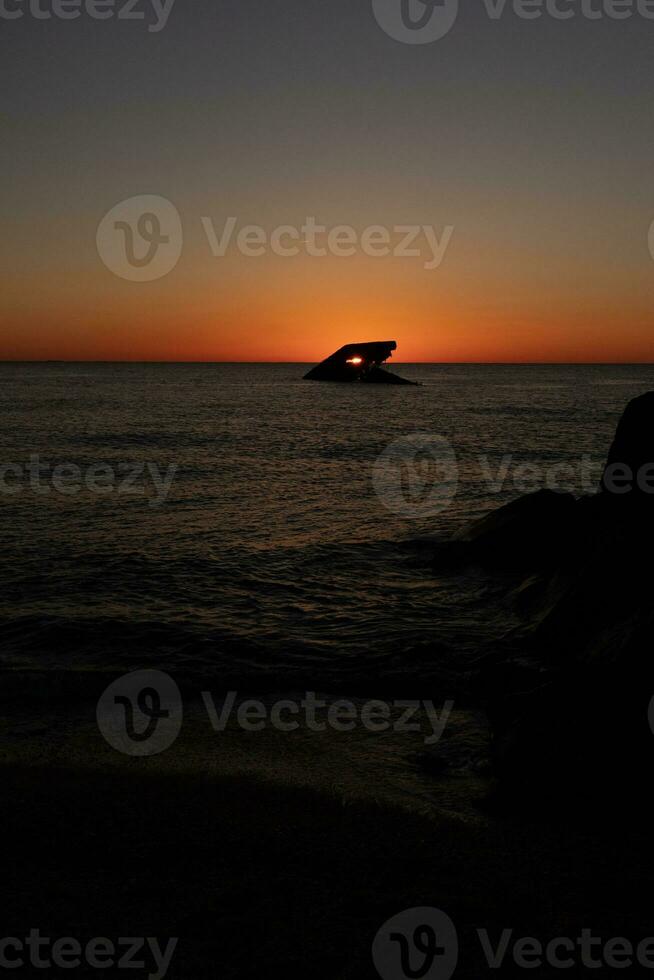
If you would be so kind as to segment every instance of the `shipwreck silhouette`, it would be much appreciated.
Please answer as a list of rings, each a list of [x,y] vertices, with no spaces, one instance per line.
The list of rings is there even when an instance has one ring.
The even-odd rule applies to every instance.
[[[415,385],[416,383],[397,376],[382,368],[381,365],[390,357],[397,346],[396,341],[381,341],[345,345],[312,369],[304,376],[306,380],[341,382],[358,382],[403,385]]]

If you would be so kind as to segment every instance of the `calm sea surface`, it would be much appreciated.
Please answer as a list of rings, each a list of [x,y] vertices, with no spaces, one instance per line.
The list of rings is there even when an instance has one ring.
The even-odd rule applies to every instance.
[[[441,538],[466,521],[550,479],[581,488],[591,459],[601,464],[623,406],[632,397],[654,387],[654,366],[478,366],[401,365],[398,372],[423,384],[414,388],[303,383],[303,365],[88,365],[53,363],[0,365],[2,562],[0,568],[0,659],[5,666],[87,670],[155,665],[178,672],[288,684],[455,672],[488,636],[502,632],[511,620],[496,604],[494,587],[482,574],[446,577],[431,570],[425,538]],[[456,454],[459,488],[445,507],[424,454],[404,475],[408,513],[397,513],[374,485],[375,462],[416,441],[446,440]],[[36,455],[41,466],[38,485],[27,469]],[[62,471],[53,487],[52,469],[64,464],[78,468]],[[163,480],[174,471],[169,488],[153,481],[152,470]],[[551,474],[557,462],[572,468]]]

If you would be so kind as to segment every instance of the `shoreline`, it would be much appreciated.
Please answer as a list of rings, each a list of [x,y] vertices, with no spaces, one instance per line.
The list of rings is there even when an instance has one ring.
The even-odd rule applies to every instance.
[[[648,934],[648,913],[640,892],[649,884],[650,833],[646,821],[623,812],[624,826],[608,810],[588,820],[570,816],[565,798],[551,801],[557,814],[515,806],[483,807],[487,779],[477,776],[475,805],[462,806],[475,793],[464,777],[437,777],[418,766],[407,772],[411,751],[400,752],[393,740],[339,738],[231,731],[210,738],[193,705],[179,739],[168,751],[148,759],[124,757],[111,748],[96,730],[88,702],[77,715],[58,707],[36,725],[15,710],[4,733],[0,762],[8,807],[4,841],[22,857],[7,870],[4,916],[7,935],[24,935],[26,922],[50,936],[157,936],[162,946],[170,936],[180,939],[167,977],[180,980],[257,975],[311,976],[323,980],[367,980],[376,976],[369,951],[375,934],[386,920],[404,909],[424,905],[443,909],[456,924],[461,944],[457,977],[478,979],[488,967],[474,938],[476,929],[488,929],[496,945],[504,928],[545,939],[590,928],[604,936],[625,935],[635,941]]]

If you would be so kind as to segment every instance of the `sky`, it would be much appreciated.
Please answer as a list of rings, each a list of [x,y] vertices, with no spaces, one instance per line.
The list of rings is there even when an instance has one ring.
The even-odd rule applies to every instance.
[[[654,117],[650,93],[654,22],[635,11],[629,19],[583,17],[581,0],[558,0],[575,17],[524,19],[508,3],[494,19],[482,0],[462,0],[452,29],[432,43],[406,44],[383,29],[378,11],[402,0],[175,0],[164,26],[150,0],[135,0],[143,19],[117,18],[126,0],[104,0],[110,19],[35,17],[51,0],[0,0],[0,8],[23,16],[0,20],[0,150],[4,179],[0,187],[0,360],[318,361],[345,342],[396,339],[396,361],[497,362],[652,362],[654,265],[647,238],[654,215]],[[126,259],[130,235],[133,256],[146,262],[149,243],[137,230],[141,214],[153,216],[156,257],[147,269]],[[214,254],[229,218],[235,230],[220,254]],[[312,244],[307,218],[326,229]]]

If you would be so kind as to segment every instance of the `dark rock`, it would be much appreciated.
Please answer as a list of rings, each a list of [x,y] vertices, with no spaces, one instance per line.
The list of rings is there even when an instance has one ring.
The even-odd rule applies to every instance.
[[[654,611],[652,607],[654,522],[644,508],[654,506],[654,496],[636,483],[638,474],[649,468],[654,476],[654,391],[632,401],[626,409],[610,451],[600,494],[579,500],[544,493],[528,496],[478,522],[459,536],[474,553],[487,556],[487,564],[508,559],[532,573],[512,592],[524,624],[480,659],[476,689],[485,696],[491,730],[495,770],[506,788],[519,793],[529,790],[540,796],[618,787],[620,792],[635,792],[654,757],[654,739],[648,709],[654,695]],[[637,478],[627,494],[614,493],[609,483],[618,463]]]
[[[628,404],[618,425],[601,482],[601,491],[612,501],[614,508],[639,507],[645,504],[654,508],[654,392],[649,392],[634,399]]]
[[[650,566],[650,544],[639,535],[620,533],[599,535],[596,544],[550,574],[528,582],[531,593],[540,585],[538,597],[531,596],[524,625],[483,670],[477,686],[486,696],[497,772],[507,783],[549,792],[552,782],[580,786],[612,772],[612,778],[647,765],[654,755],[654,737],[647,723],[647,706],[654,693],[654,658],[650,644],[654,624],[651,597],[654,580]]]
[[[561,557],[561,552],[569,547],[570,536],[576,524],[577,502],[572,494],[541,490],[520,498],[498,509],[454,535],[452,542],[468,560],[499,568],[536,569],[549,565]]]

